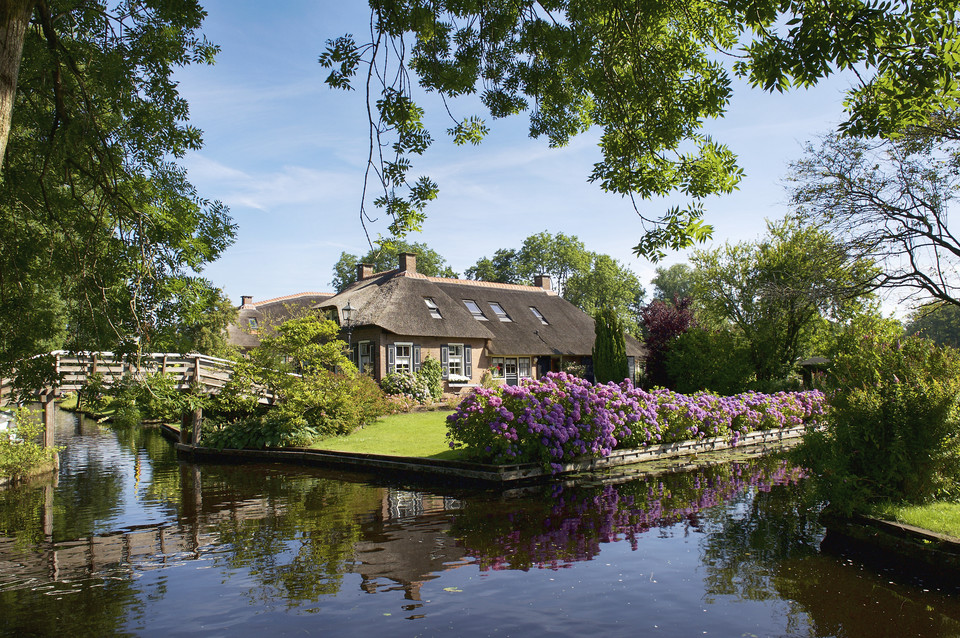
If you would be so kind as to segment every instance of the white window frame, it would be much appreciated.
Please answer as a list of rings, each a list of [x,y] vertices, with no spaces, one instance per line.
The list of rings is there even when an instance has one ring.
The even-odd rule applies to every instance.
[[[399,373],[414,373],[413,352],[413,342],[406,342],[404,343],[394,343],[395,350],[394,361],[394,372]],[[401,348],[406,348],[406,355],[401,355]]]
[[[544,325],[549,325],[548,321],[547,321],[542,313],[534,306],[529,306],[531,311],[540,322]]]
[[[425,303],[429,310],[432,317],[436,319],[442,319],[442,316],[438,306],[433,298],[429,297],[423,297]]]
[[[532,378],[531,371],[531,357],[518,357],[517,362],[517,371],[519,379],[528,378]]]
[[[464,344],[448,344],[447,367],[448,376],[453,374],[465,376],[464,357]]]
[[[488,302],[489,307],[490,306],[494,313],[501,322],[512,322],[512,320],[503,307],[499,303],[495,302]]]
[[[504,378],[504,357],[495,357],[490,359],[490,365],[489,369],[493,378],[497,378],[500,379]]]
[[[464,299],[463,303],[474,318],[480,321],[487,321],[488,319],[484,314],[478,303],[474,300],[470,299]]]

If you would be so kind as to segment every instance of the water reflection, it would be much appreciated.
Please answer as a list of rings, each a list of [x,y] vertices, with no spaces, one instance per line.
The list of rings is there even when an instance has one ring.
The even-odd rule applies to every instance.
[[[376,478],[278,466],[181,464],[158,433],[136,429],[115,431],[66,415],[57,434],[67,446],[59,479],[0,491],[0,633],[8,635],[62,634],[65,621],[74,635],[209,633],[251,634],[315,629],[319,617],[326,632],[347,634],[367,630],[409,633],[391,622],[414,620],[423,635],[530,632],[571,636],[590,629],[608,635],[635,635],[641,626],[675,636],[710,633],[724,635],[960,635],[960,603],[956,595],[888,582],[892,579],[818,552],[822,532],[797,471],[776,458],[718,466],[697,472],[607,486],[548,488],[509,498],[493,493],[450,491],[444,493],[376,482]]]

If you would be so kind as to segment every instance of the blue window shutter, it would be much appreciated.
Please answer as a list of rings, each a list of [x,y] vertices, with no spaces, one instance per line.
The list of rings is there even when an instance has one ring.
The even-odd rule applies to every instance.
[[[464,345],[464,372],[467,377],[472,378],[472,347],[468,345]]]
[[[396,348],[394,344],[388,344],[387,349],[387,353],[388,373],[393,373],[395,370],[395,364]]]
[[[413,351],[413,370],[416,374],[420,369],[421,361],[421,346],[414,344],[412,349]]]
[[[440,354],[440,360],[442,367],[442,379],[449,379],[449,345],[441,345]]]

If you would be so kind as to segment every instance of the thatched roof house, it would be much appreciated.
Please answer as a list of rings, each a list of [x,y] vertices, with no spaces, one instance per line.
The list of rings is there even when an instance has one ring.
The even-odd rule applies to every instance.
[[[310,312],[312,308],[323,301],[332,297],[334,293],[310,292],[302,292],[257,302],[254,302],[252,296],[243,296],[239,309],[237,322],[228,326],[228,344],[243,350],[249,350],[259,345],[261,334],[274,328],[289,319]]]
[[[359,264],[357,281],[340,293],[315,305],[342,325],[351,343],[354,361],[379,379],[393,371],[415,371],[427,357],[439,359],[443,367],[445,380],[454,385],[478,383],[485,370],[508,383],[517,383],[520,378],[534,378],[560,369],[564,362],[582,364],[591,370],[591,354],[594,341],[594,323],[591,317],[556,294],[548,276],[537,276],[534,287],[431,277],[416,272],[416,254],[400,254],[399,268],[374,274],[370,265]],[[627,348],[632,363],[644,354],[641,344],[628,335]]]

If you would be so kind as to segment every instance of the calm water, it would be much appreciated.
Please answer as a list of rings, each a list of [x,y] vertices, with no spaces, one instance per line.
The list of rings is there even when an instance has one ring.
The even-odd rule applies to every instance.
[[[822,533],[813,510],[802,504],[802,481],[778,460],[732,464],[669,478],[593,486],[540,488],[511,494],[441,490],[381,482],[374,477],[278,466],[230,466],[179,464],[168,443],[151,430],[114,430],[62,413],[57,442],[66,446],[58,480],[0,492],[0,633],[7,635],[148,635],[261,636],[265,635],[394,636],[960,636],[960,595],[860,566],[854,561],[818,552]]]

